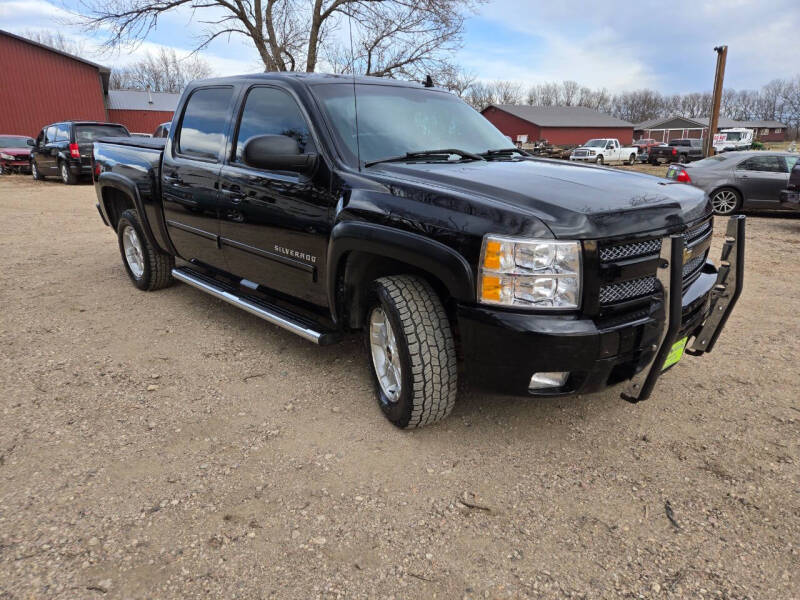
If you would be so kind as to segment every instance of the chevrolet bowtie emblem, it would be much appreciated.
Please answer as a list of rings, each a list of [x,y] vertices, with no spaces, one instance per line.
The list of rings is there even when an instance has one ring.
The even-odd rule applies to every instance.
[[[692,248],[684,247],[683,252],[683,263],[686,264],[691,258],[693,254]]]

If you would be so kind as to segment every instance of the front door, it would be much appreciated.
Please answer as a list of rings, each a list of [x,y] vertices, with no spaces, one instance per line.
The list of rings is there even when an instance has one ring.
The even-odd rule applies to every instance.
[[[295,99],[285,89],[269,86],[254,86],[247,93],[231,154],[222,169],[220,177],[220,240],[228,269],[231,273],[270,289],[322,306],[328,305],[324,281],[327,241],[330,229],[330,216],[335,204],[329,191],[330,175],[324,162],[320,160],[315,174],[306,174],[284,171],[267,171],[246,165],[243,160],[243,149],[246,142],[254,136],[272,134],[296,138],[302,153],[317,153],[317,146],[306,119]]]
[[[735,170],[735,176],[738,184],[743,193],[745,202],[753,204],[770,205],[778,206],[780,193],[788,184],[789,174],[786,169],[786,165],[781,156],[773,155],[764,155],[760,156],[753,156],[741,162]]]
[[[179,255],[186,260],[199,263],[221,269],[225,267],[219,245],[218,190],[218,178],[227,140],[234,91],[234,87],[212,87],[195,89],[187,101],[179,128],[165,147],[161,178],[164,215],[169,235]]]
[[[56,175],[58,167],[57,160],[58,147],[56,141],[57,125],[50,125],[45,130],[44,139],[42,145],[37,153],[37,166],[42,175]]]

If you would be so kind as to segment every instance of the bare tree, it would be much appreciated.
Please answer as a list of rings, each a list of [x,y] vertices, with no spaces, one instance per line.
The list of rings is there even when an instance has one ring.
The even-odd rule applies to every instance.
[[[197,79],[203,79],[212,76],[213,72],[208,62],[195,54],[180,60],[174,49],[162,49],[156,54],[147,54],[144,58],[133,65],[112,71],[110,85],[111,89],[149,89],[155,92],[168,92],[177,93],[183,90],[190,81]]]
[[[81,41],[71,37],[69,38],[59,31],[55,32],[48,30],[27,30],[23,33],[23,37],[66,53],[76,56],[83,56],[86,52],[86,45]]]
[[[180,7],[194,10],[206,29],[196,41],[196,49],[202,49],[219,37],[242,36],[250,41],[258,52],[267,71],[316,71],[321,59],[328,58],[335,69],[382,76],[415,76],[426,70],[444,67],[446,56],[460,44],[464,12],[481,0],[143,0],[82,0],[85,16],[82,23],[88,28],[108,32],[106,44],[112,46],[141,41],[156,27],[161,16]],[[339,28],[347,38],[352,25],[355,51],[350,53],[349,44],[340,45],[332,34]]]

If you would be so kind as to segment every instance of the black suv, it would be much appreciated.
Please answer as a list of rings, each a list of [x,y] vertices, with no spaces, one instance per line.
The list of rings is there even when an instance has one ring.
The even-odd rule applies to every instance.
[[[31,152],[31,171],[34,179],[41,180],[48,176],[59,176],[65,184],[75,184],[81,175],[91,175],[91,157],[92,145],[95,140],[102,137],[130,137],[128,130],[122,125],[113,123],[74,121],[65,121],[48,125],[41,130],[33,144]]]

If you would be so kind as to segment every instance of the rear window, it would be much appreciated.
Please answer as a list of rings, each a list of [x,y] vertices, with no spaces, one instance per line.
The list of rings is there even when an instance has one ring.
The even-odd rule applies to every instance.
[[[696,167],[701,167],[706,166],[706,167],[718,165],[728,160],[729,156],[722,154],[718,155],[715,155],[695,162],[692,164]]]
[[[107,137],[130,137],[130,135],[124,127],[117,125],[109,125],[100,124],[96,125],[75,125],[76,143],[92,142],[98,138]]]
[[[228,118],[230,113],[229,106],[233,93],[233,88],[204,88],[193,92],[187,103],[178,135],[178,152],[183,155],[209,160],[217,160],[226,142],[226,133]]]

